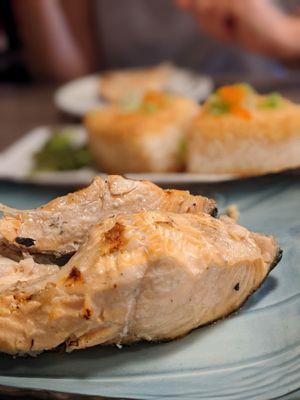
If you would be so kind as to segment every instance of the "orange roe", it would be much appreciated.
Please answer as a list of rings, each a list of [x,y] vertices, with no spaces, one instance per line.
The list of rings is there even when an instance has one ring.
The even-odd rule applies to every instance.
[[[159,107],[163,106],[162,107],[166,105],[167,101],[168,98],[166,94],[161,92],[156,91],[152,90],[154,91],[149,91],[144,95],[142,103],[149,103],[154,104]]]
[[[252,117],[252,115],[250,111],[245,108],[238,106],[234,106],[230,108],[230,112],[235,115],[247,120],[250,120]]]
[[[223,86],[225,87],[221,87],[218,91],[218,94],[222,100],[230,106],[233,106],[240,105],[243,101],[247,95],[247,92],[245,88],[241,86]]]
[[[229,109],[229,112],[235,115],[247,120],[251,119],[252,115],[250,111],[246,108],[242,106],[248,94],[247,88],[240,85],[235,85],[233,86],[224,86],[218,89],[217,93],[220,98],[224,103],[228,105]]]

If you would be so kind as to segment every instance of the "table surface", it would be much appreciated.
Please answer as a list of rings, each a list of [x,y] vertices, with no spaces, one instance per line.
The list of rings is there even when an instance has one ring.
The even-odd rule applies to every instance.
[[[0,152],[24,134],[34,128],[41,125],[57,124],[69,122],[75,122],[73,118],[64,115],[56,109],[53,100],[53,95],[56,87],[53,85],[18,86],[8,85],[1,85],[0,90]],[[294,85],[290,80],[287,86],[280,86],[280,91],[285,95],[292,99],[300,102],[300,82]],[[300,399],[300,392],[297,392],[283,398],[286,399]]]
[[[0,152],[25,133],[40,125],[56,124],[73,121],[75,120],[59,112],[55,107],[53,100],[53,95],[56,88],[54,85],[17,86],[9,85],[1,85],[0,90]]]

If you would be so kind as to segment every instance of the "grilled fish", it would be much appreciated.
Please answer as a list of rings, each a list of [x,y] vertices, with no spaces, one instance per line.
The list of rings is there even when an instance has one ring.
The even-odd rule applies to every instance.
[[[34,258],[29,257],[21,260],[18,262],[12,260],[6,257],[0,256],[0,292],[14,287],[20,289],[25,282],[26,285],[32,282],[41,279],[49,277],[53,273],[58,272],[59,268],[57,265],[48,264],[50,265],[36,264],[33,259]]]
[[[0,350],[11,354],[36,353],[65,344],[67,352],[100,344],[126,344],[143,340],[150,341],[168,340],[183,336],[193,329],[224,317],[237,310],[262,283],[270,271],[280,259],[280,250],[274,238],[251,232],[235,223],[228,217],[214,218],[205,213],[194,214],[180,214],[148,211],[136,214],[124,214],[109,218],[93,228],[88,239],[65,266],[41,278],[22,285],[21,289],[13,285],[0,291]]]
[[[91,228],[95,225],[102,222],[105,218],[122,213],[134,213],[144,211],[168,211],[178,213],[191,213],[206,212],[212,214],[216,213],[216,205],[214,201],[201,196],[192,196],[187,191],[171,190],[163,190],[149,181],[134,181],[118,176],[110,176],[105,180],[97,176],[90,186],[84,189],[56,199],[45,205],[34,210],[21,211],[12,209],[2,205],[0,209],[5,215],[0,221],[0,236],[3,244],[12,248],[26,251],[32,254],[48,254],[58,259],[67,254],[73,254],[86,239]]]

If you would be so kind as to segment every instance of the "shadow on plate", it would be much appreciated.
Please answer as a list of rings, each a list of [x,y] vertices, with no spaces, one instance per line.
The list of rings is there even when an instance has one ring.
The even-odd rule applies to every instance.
[[[248,301],[245,304],[242,309],[242,311],[247,311],[255,307],[267,296],[274,290],[275,290],[278,285],[278,279],[273,276],[269,276],[258,291],[250,297]]]

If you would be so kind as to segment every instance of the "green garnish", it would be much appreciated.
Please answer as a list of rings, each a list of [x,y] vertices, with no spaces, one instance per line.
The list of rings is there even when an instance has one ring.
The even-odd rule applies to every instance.
[[[208,109],[211,114],[216,116],[225,114],[229,112],[230,110],[230,108],[228,104],[227,104],[223,101],[220,98],[217,94],[213,94],[208,101],[207,106],[208,104]]]
[[[277,93],[273,93],[267,96],[259,95],[253,87],[245,82],[233,85],[220,87],[214,94],[210,96],[206,103],[205,108],[213,115],[217,116],[232,112],[232,113],[236,113],[247,110],[252,110],[256,108],[265,109],[274,109],[283,105],[283,99],[281,95]]]
[[[141,95],[135,92],[130,92],[132,93],[129,93],[120,100],[119,105],[120,110],[122,113],[127,114],[134,112],[141,111],[150,114],[154,112],[158,109],[158,105],[151,101],[147,101],[143,102]]]
[[[187,142],[186,138],[182,138],[179,144],[178,151],[178,158],[179,162],[185,163],[184,162],[186,158],[187,148]]]
[[[79,145],[74,144],[67,130],[55,130],[49,139],[38,152],[33,155],[34,166],[33,167],[32,172],[58,171],[75,170],[92,165],[92,157],[86,145]]]
[[[230,109],[229,110],[229,106],[225,103],[221,101],[217,102],[215,102],[210,105],[210,111],[212,115],[222,115],[228,113]]]
[[[267,108],[272,109],[280,107],[282,105],[282,101],[283,99],[281,95],[277,93],[273,93],[269,95],[268,95],[260,105],[260,108]]]
[[[150,102],[144,102],[146,103],[142,103],[140,108],[147,113],[151,113],[150,114],[154,112],[158,109],[158,105],[154,103]]]
[[[123,96],[119,102],[119,107],[121,112],[126,114],[129,113],[136,111],[140,108],[142,99],[140,94],[136,92],[130,92]]]
[[[183,138],[180,143],[179,146],[179,153],[185,155],[187,150],[187,142],[186,138]]]
[[[250,94],[250,93],[255,94],[257,93],[255,89],[249,84],[244,82],[240,83],[235,85],[235,86],[243,88]]]

